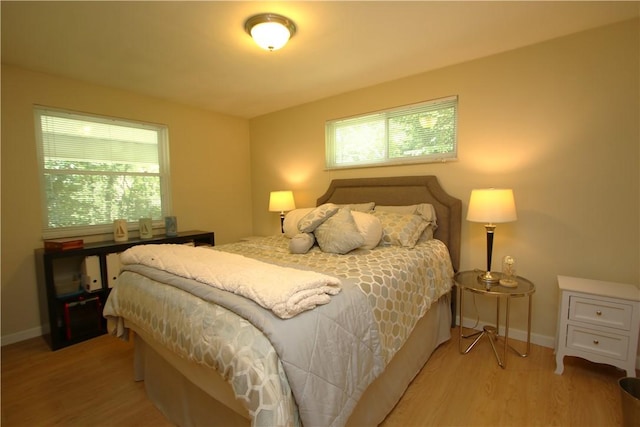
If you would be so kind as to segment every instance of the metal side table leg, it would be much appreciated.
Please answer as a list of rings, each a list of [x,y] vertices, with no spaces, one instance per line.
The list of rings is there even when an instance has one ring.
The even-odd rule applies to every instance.
[[[512,346],[510,344],[509,346],[517,355],[524,358],[528,356],[530,352],[531,342],[531,313],[532,303],[531,294],[528,297],[528,316],[527,333],[526,352],[522,353]]]
[[[485,331],[479,331],[468,335],[464,335],[463,330],[463,301],[464,299],[463,294],[463,290],[464,289],[460,288],[459,299],[459,323],[460,321],[459,330],[459,350],[461,354],[467,354],[477,343],[485,334]],[[474,341],[465,349],[463,345],[463,339],[467,339],[475,337]]]

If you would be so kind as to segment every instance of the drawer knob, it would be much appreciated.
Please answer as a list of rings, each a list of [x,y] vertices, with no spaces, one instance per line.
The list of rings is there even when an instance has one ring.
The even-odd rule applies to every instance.
[[[599,342],[596,338],[594,341],[593,339],[593,344],[598,345],[599,343]]]
[[[600,316],[602,315],[602,311],[598,310],[597,309],[596,313],[599,317]]]

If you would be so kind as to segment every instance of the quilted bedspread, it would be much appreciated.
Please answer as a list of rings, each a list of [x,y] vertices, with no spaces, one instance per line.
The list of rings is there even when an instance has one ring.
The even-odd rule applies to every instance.
[[[133,321],[174,352],[192,361],[217,369],[228,381],[253,418],[253,425],[344,425],[361,394],[403,344],[419,319],[438,298],[450,290],[453,273],[446,248],[441,242],[434,240],[418,244],[415,248],[381,247],[371,250],[357,250],[347,255],[326,254],[315,247],[306,255],[291,255],[288,250],[288,239],[278,236],[221,246],[214,249],[240,254],[280,265],[323,272],[341,278],[345,289],[329,303],[288,320],[280,319],[245,298],[207,287],[204,291],[196,281],[175,276],[143,266],[133,266],[124,272],[104,308],[113,332],[123,332],[123,318]],[[199,297],[188,297],[185,290]]]

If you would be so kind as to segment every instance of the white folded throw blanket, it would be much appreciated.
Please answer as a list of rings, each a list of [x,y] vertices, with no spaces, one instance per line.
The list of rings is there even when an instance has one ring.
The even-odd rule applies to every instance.
[[[238,255],[205,248],[169,244],[155,245],[136,245],[121,254],[121,263],[126,264],[141,264],[162,270],[249,298],[265,308],[273,311],[278,317],[286,319],[330,301],[330,296],[339,293],[341,289],[341,283],[338,278],[311,271],[278,266]]]

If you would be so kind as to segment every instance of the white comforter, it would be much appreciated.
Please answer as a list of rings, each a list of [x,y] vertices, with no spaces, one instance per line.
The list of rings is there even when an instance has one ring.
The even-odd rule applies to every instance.
[[[121,263],[126,264],[140,264],[162,270],[249,298],[264,307],[273,311],[278,317],[286,319],[329,302],[331,296],[340,293],[340,280],[334,277],[312,271],[277,266],[239,255],[201,248],[181,245],[168,245],[141,245],[130,248],[121,255]]]

